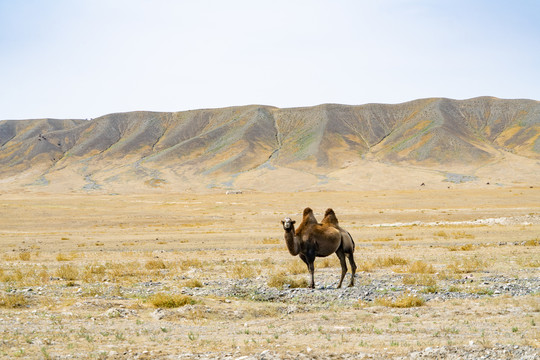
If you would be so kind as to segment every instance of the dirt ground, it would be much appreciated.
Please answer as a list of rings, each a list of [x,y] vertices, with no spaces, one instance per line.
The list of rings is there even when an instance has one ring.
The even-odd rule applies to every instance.
[[[533,353],[540,345],[540,187],[496,187],[477,189],[465,189],[344,192],[247,193],[232,195],[163,193],[128,195],[90,194],[0,193],[0,334],[0,356],[7,358],[236,358],[248,355],[257,358],[293,358],[360,357],[377,358],[430,356],[431,350],[444,348],[457,357],[463,351],[501,351],[502,358],[512,358],[521,351]],[[326,208],[332,207],[357,244],[355,258],[359,267],[354,288],[335,289],[341,271],[336,257],[315,260],[317,289],[293,288],[309,278],[302,262],[287,252],[280,220],[288,216],[300,222],[302,210],[309,205],[320,221]]]

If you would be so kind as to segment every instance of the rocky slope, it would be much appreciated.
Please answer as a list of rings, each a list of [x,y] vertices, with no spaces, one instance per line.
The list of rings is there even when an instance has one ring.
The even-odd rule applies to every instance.
[[[398,178],[414,169],[433,182],[441,183],[453,169],[463,170],[470,179],[499,179],[495,174],[514,172],[535,183],[536,167],[540,158],[540,102],[529,100],[505,100],[487,97],[460,101],[441,98],[423,99],[395,105],[373,104],[358,106],[327,104],[313,107],[283,109],[258,105],[170,113],[138,112],[111,114],[87,121],[46,119],[17,121],[0,121],[0,182],[8,186],[46,187],[59,189],[120,191],[127,187],[179,189],[235,188],[274,190],[287,179],[288,190],[354,187],[360,182],[367,187],[381,184],[377,177],[366,173],[386,173],[386,177]],[[505,169],[510,165],[520,164],[517,169]],[[519,183],[525,179],[511,179]],[[428,178],[435,173],[438,178]]]

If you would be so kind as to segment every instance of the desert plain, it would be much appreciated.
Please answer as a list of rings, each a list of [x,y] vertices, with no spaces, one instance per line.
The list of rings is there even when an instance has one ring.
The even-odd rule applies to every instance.
[[[64,194],[29,191],[0,192],[0,335],[0,356],[6,358],[87,359],[152,358],[174,359],[195,358],[464,358],[536,358],[540,342],[540,186],[485,186],[475,188],[458,186],[451,188],[341,192],[337,191],[227,194],[220,192],[200,194],[161,192],[131,194],[83,193]],[[300,223],[302,210],[309,205],[320,221],[326,208],[333,207],[342,226],[350,232],[356,243],[355,259],[358,266],[354,288],[335,289],[341,273],[337,256],[316,259],[315,289],[307,289],[308,274],[303,262],[287,252],[280,220],[288,216]]]

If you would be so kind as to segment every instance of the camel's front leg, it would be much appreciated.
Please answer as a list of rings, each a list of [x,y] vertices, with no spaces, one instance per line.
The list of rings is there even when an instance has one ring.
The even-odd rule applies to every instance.
[[[308,268],[310,272],[311,276],[311,283],[310,287],[313,289],[315,288],[314,277],[314,261],[310,261],[308,264]]]

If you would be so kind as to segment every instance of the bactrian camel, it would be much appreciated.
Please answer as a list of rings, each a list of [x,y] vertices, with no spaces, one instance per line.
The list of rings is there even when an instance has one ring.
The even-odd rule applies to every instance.
[[[282,220],[285,241],[290,254],[294,256],[298,255],[306,264],[311,276],[311,288],[315,288],[314,277],[314,262],[316,257],[325,257],[330,255],[336,253],[340,261],[342,269],[342,275],[338,287],[340,288],[347,271],[347,267],[345,261],[345,254],[349,257],[353,273],[349,287],[354,285],[354,275],[356,268],[353,257],[354,247],[354,243],[351,236],[344,230],[340,228],[334,215],[324,223],[318,223],[313,213],[312,209],[308,207],[304,209],[302,222],[295,231],[294,225],[296,222],[288,217]]]

